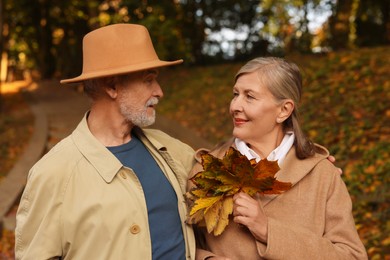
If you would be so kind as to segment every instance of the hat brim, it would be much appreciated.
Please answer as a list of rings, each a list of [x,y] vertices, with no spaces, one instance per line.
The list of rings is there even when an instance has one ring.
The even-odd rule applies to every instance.
[[[93,72],[89,72],[83,73],[77,77],[68,79],[64,79],[60,81],[61,84],[65,84],[81,82],[85,80],[104,77],[119,75],[155,68],[170,66],[179,64],[184,63],[182,59],[174,61],[166,61],[156,60],[139,64],[138,64],[111,69],[106,69]]]

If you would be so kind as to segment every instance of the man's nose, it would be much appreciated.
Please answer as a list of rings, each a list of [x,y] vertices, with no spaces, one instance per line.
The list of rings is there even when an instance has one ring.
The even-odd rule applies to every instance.
[[[159,83],[157,83],[155,88],[154,91],[153,95],[159,98],[162,98],[163,96],[163,92],[161,87]]]

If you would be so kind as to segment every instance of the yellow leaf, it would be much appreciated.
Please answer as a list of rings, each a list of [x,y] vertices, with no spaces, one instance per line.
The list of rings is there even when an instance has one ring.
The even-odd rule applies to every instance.
[[[220,213],[218,222],[215,228],[214,229],[214,235],[217,236],[221,234],[225,229],[229,222],[229,215],[232,214],[233,210],[233,199],[230,195],[229,197],[225,197],[225,198],[222,202],[222,207]]]
[[[191,190],[191,194],[197,197],[202,198],[206,196],[207,194],[207,190],[197,189],[193,189],[195,190]]]
[[[382,242],[382,245],[386,246],[390,246],[390,237],[385,238]]]
[[[194,213],[194,214],[189,216],[186,221],[189,224],[196,224],[203,220],[204,219],[204,215],[203,211],[200,210]]]
[[[199,210],[204,209],[206,211],[215,203],[220,200],[222,196],[217,196],[213,197],[208,197],[200,198],[195,201],[195,204],[191,210],[190,215],[192,215]]]
[[[206,224],[206,226],[208,233],[211,233],[216,225],[219,219],[219,215],[222,207],[222,202],[219,200],[216,202],[209,208],[205,212],[204,217]]]

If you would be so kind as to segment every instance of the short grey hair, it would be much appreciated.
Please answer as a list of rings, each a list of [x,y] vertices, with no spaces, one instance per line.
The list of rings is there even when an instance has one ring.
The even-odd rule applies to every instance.
[[[129,79],[130,78],[130,74],[123,74],[121,75],[117,75],[109,77],[96,78],[92,79],[85,80],[83,83],[84,91],[88,97],[89,97],[93,100],[95,100],[102,96],[104,93],[104,89],[107,88],[113,88],[118,84],[122,84],[126,83]]]

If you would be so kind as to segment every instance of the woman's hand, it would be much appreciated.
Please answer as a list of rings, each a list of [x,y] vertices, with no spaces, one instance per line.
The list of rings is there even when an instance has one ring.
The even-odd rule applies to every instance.
[[[266,215],[259,201],[258,201],[251,197],[245,193],[241,192],[233,196],[234,205],[233,210],[234,222],[244,225],[247,227],[255,238],[256,239],[262,242],[266,242],[267,240],[268,232],[267,228],[268,220]]]

